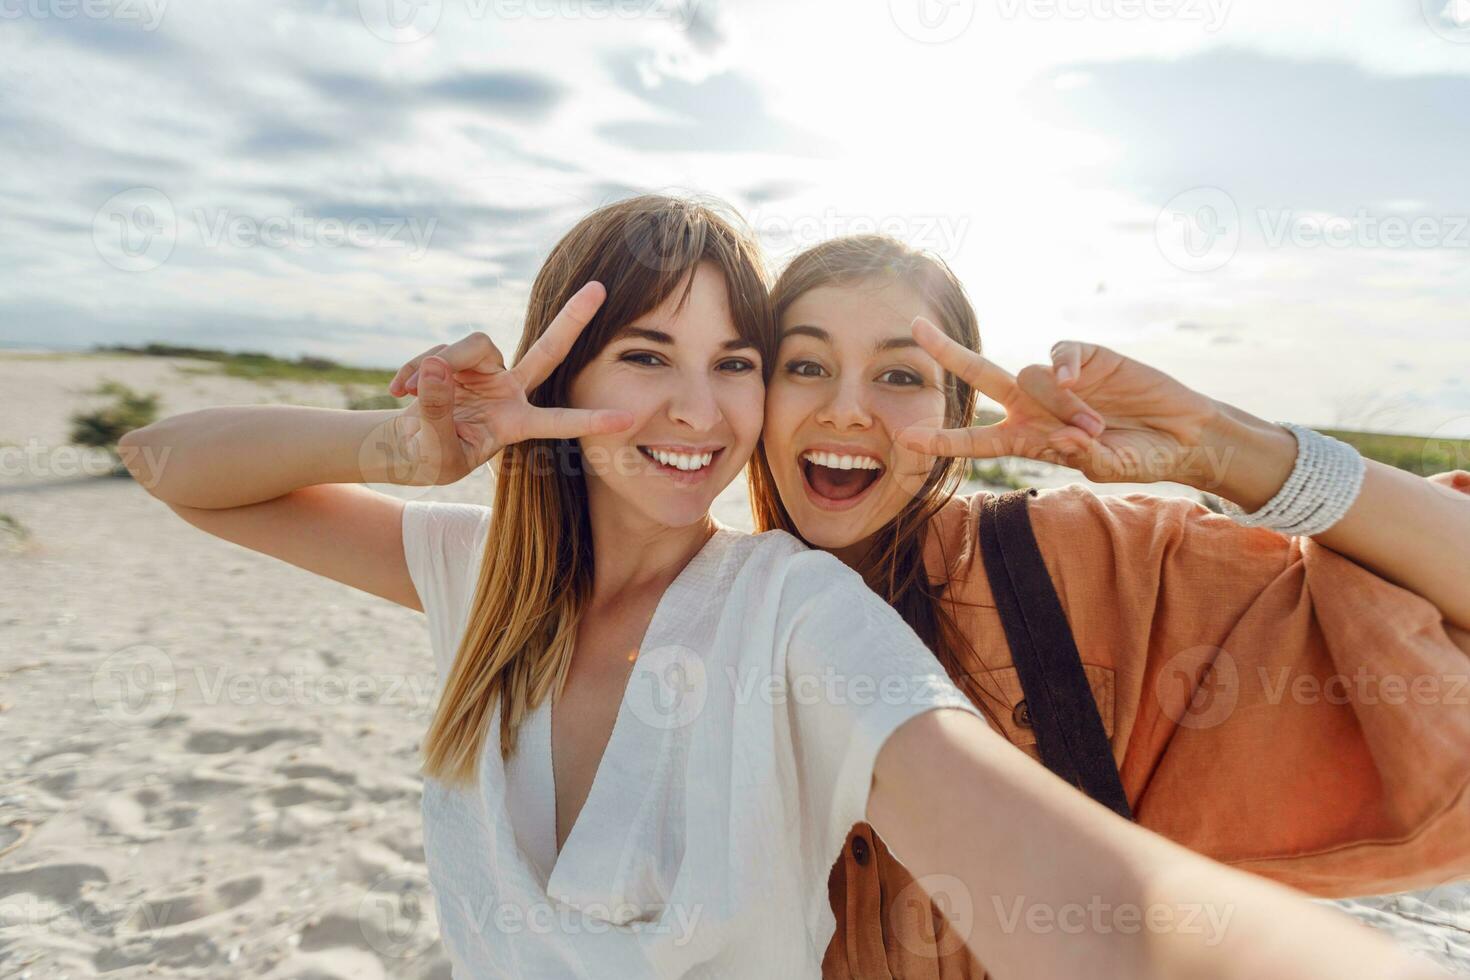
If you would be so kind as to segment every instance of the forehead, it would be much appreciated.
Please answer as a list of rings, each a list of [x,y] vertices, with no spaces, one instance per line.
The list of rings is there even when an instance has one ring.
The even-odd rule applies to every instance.
[[[936,313],[911,286],[896,280],[882,280],[820,286],[804,293],[789,305],[783,313],[780,326],[783,331],[800,324],[825,328],[835,339],[860,333],[866,339],[877,333],[908,335],[914,317],[921,315],[937,320]]]
[[[675,289],[656,307],[637,318],[624,329],[634,327],[658,330],[675,336],[709,334],[723,336],[734,335],[736,328],[723,275],[712,263],[702,262],[694,269],[686,297],[684,283]]]

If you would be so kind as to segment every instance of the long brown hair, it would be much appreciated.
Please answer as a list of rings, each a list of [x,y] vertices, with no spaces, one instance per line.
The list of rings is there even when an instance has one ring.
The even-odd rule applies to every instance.
[[[424,743],[425,773],[447,783],[472,784],[493,706],[499,701],[502,754],[513,752],[520,723],[543,698],[560,690],[568,672],[580,618],[591,595],[593,562],[586,484],[576,440],[533,440],[507,446],[500,457],[491,522],[467,625]],[[717,203],[651,195],[616,202],[586,216],[554,247],[533,284],[516,361],[522,357],[576,291],[593,279],[605,285],[608,297],[556,370],[529,395],[533,405],[566,406],[571,382],[622,328],[678,292],[680,304],[687,300],[697,265],[708,261],[722,273],[737,334],[757,348],[767,377],[774,359],[775,329],[765,273],[756,241],[727,208]]]
[[[958,654],[962,648],[975,649],[957,625],[943,583],[931,585],[922,559],[930,521],[950,501],[964,476],[968,460],[939,457],[919,490],[897,515],[875,533],[872,546],[858,568],[868,585],[894,607],[962,688],[973,691],[980,678],[972,677]],[[794,302],[810,290],[831,285],[902,283],[915,291],[938,317],[937,325],[956,341],[975,351],[981,350],[977,318],[958,278],[941,258],[915,249],[898,240],[883,235],[858,235],[833,239],[810,248],[793,259],[778,278],[771,298],[777,323]],[[779,529],[800,536],[775,486],[763,440],[751,462],[749,477],[752,508],[757,531]],[[946,373],[945,426],[967,426],[974,417],[977,394],[966,381]],[[985,711],[983,699],[974,698]]]

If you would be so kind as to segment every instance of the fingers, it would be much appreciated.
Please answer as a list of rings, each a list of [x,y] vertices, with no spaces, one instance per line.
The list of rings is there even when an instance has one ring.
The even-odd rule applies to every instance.
[[[958,457],[977,459],[996,458],[1016,454],[1007,445],[1001,430],[1002,424],[965,428],[941,428],[914,426],[901,431],[896,435],[899,444],[913,451],[935,456]]]
[[[447,363],[436,354],[424,358],[420,368],[417,401],[423,424],[432,430],[439,456],[435,462],[442,463],[452,460],[455,454],[460,452],[460,442],[455,428],[454,415],[454,387],[451,381]]]
[[[445,361],[452,372],[469,371],[492,373],[504,370],[503,354],[484,332],[476,331],[449,345],[437,345],[404,366],[389,387],[390,393],[399,396],[406,394],[416,394],[420,380],[419,370],[425,357],[436,355]]]
[[[635,421],[631,412],[616,410],[596,410],[553,408],[549,409],[534,409],[528,418],[522,438],[559,439],[573,439],[591,435],[600,435],[614,433],[628,429]]]
[[[945,370],[969,383],[978,391],[1000,404],[1004,404],[1016,388],[1015,379],[1005,370],[974,351],[970,350],[952,339],[925,317],[916,317],[911,327],[914,338],[924,350],[936,359]]]
[[[1080,376],[1082,365],[1095,351],[1094,345],[1070,341],[1060,341],[1052,347],[1050,352],[1053,368],[1058,385],[1064,388],[1069,388],[1075,385]]]
[[[595,315],[606,297],[606,289],[599,283],[594,281],[586,284],[569,300],[540,337],[512,369],[512,373],[523,389],[529,392],[546,380],[566,356],[585,327]]]
[[[1018,387],[1060,421],[1082,430],[1091,437],[1100,436],[1106,426],[1102,417],[1073,392],[1060,386],[1055,372],[1052,368],[1040,365],[1030,365],[1021,371],[1017,378]]]
[[[395,396],[400,397],[410,391],[407,384],[409,378],[416,375],[423,359],[444,349],[446,345],[440,344],[432,347],[428,350],[407,362],[400,368],[388,385],[389,392]]]

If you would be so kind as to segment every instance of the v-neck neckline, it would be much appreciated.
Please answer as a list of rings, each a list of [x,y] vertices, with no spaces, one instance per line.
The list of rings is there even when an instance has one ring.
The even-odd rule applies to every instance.
[[[652,789],[652,779],[662,760],[669,732],[646,723],[635,727],[630,717],[629,693],[648,652],[677,639],[664,636],[679,594],[690,588],[690,581],[707,570],[723,550],[714,546],[734,531],[716,522],[715,530],[669,584],[656,603],[620,697],[617,713],[580,809],[561,847],[556,847],[556,793],[551,696],[538,710],[546,710],[545,745],[537,746],[550,769],[548,778],[539,782],[550,795],[551,838],[554,852],[543,890],[548,897],[577,904],[575,895],[589,892],[588,873],[597,874],[598,845],[586,827],[591,813],[603,825],[617,827],[619,836],[633,834],[641,806],[631,805],[628,789],[636,796]],[[498,749],[498,706],[490,727],[497,735],[493,747],[487,738],[485,763],[494,765],[494,791],[500,797],[495,811],[502,821],[523,871],[541,883],[539,870],[516,837],[505,795],[507,771]],[[632,771],[620,786],[614,786],[613,770]],[[640,734],[645,742],[641,752],[625,743]],[[617,883],[605,879],[601,884],[610,890]],[[622,864],[620,856],[612,856],[613,867]]]

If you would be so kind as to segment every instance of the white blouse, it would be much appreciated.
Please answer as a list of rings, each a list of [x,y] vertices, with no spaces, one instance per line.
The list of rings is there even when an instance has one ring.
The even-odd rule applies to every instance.
[[[828,875],[852,825],[864,819],[874,763],[885,740],[904,720],[944,706],[978,714],[902,619],[835,558],[780,532],[751,535],[721,528],[679,574],[656,606],[585,805],[557,854],[550,763],[550,704],[542,703],[525,723],[516,755],[501,763],[498,704],[489,723],[476,786],[460,790],[426,777],[422,808],[426,862],[443,938],[456,978],[820,977],[822,956],[836,927],[827,894]],[[408,566],[426,613],[440,683],[446,677],[468,617],[491,511],[479,505],[410,501],[404,506],[403,539]]]

